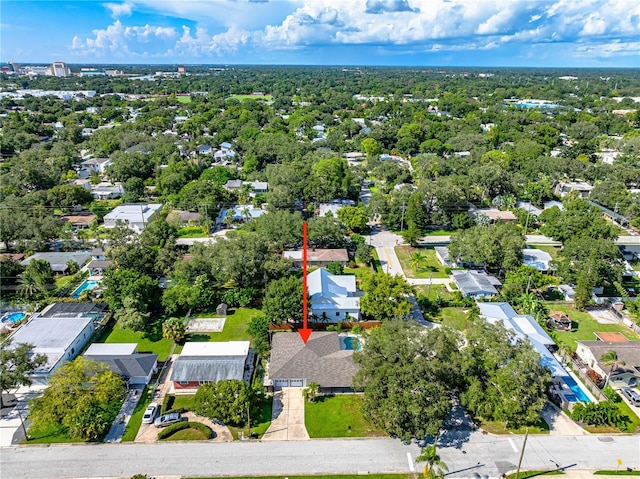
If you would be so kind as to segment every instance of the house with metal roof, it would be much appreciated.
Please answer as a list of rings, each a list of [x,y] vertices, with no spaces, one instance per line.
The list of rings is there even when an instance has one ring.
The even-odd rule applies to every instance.
[[[534,268],[542,272],[548,272],[551,268],[551,264],[552,258],[550,254],[544,251],[538,249],[530,248],[526,248],[522,250],[523,258],[523,264]]]
[[[224,380],[243,380],[248,383],[250,379],[253,354],[250,354],[249,341],[230,341],[226,342],[186,342],[181,353],[174,363],[170,378],[173,383],[173,389],[177,392],[196,389],[202,384],[218,382]]]
[[[104,216],[104,228],[113,228],[117,225],[122,225],[126,226],[135,232],[140,233],[153,218],[162,208],[163,204],[149,204],[142,203],[138,204],[127,204],[118,206],[113,210]]]
[[[47,384],[51,374],[65,362],[75,358],[90,339],[95,331],[95,318],[87,314],[73,314],[50,316],[35,314],[27,323],[22,325],[11,337],[12,345],[25,344],[33,345],[33,354],[44,354],[48,360],[30,376],[34,384]]]
[[[488,275],[484,272],[468,270],[455,270],[451,272],[454,282],[463,296],[466,297],[491,297],[497,295],[498,293],[496,286],[501,286],[501,282],[493,276]]]
[[[87,358],[104,364],[115,373],[119,375],[130,385],[147,385],[156,371],[157,373],[157,363],[158,355],[149,353],[137,353],[137,344],[133,343],[93,343],[86,351],[83,356]]]
[[[352,381],[360,366],[353,361],[354,350],[346,348],[342,338],[335,332],[323,332],[313,331],[305,345],[298,333],[274,333],[272,341],[272,346],[266,385],[276,389],[284,387],[304,387],[313,382],[318,383],[322,392],[346,392],[352,390]]]
[[[345,320],[358,320],[360,316],[360,299],[361,293],[356,287],[356,275],[333,275],[322,267],[307,275],[307,288],[310,299],[312,315],[320,321],[334,323]]]
[[[551,352],[556,349],[556,344],[538,323],[530,315],[519,315],[507,302],[489,303],[480,302],[476,304],[480,310],[480,317],[492,324],[500,323],[508,330],[512,331],[515,335],[515,340],[529,340],[534,348],[541,355],[541,364],[547,367],[555,378],[561,378],[569,376],[568,372],[564,368]]]

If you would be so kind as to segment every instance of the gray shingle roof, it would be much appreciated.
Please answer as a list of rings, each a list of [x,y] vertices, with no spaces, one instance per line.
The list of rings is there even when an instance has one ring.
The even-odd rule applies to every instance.
[[[157,363],[158,354],[142,353],[122,356],[118,356],[84,355],[89,359],[106,364],[112,371],[127,379],[134,377],[147,377],[153,370]]]
[[[497,291],[494,285],[500,285],[500,283],[495,277],[487,275],[486,273],[462,270],[454,270],[452,273],[454,280],[460,291],[464,294],[471,294],[483,292],[489,293],[496,295]]]
[[[340,350],[340,338],[336,332],[313,332],[305,346],[298,333],[277,333],[273,335],[271,358],[269,365],[269,376],[272,380],[306,378],[308,383],[315,382],[322,387],[351,387],[353,377],[360,367],[353,360],[353,350]]]
[[[192,357],[182,355],[175,361],[171,376],[171,381],[185,382],[196,381],[211,381],[215,382],[232,379],[239,380],[243,380],[244,374],[245,357],[241,356]]]

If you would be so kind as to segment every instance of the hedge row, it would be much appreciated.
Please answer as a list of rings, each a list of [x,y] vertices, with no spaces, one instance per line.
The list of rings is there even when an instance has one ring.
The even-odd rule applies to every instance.
[[[158,439],[163,439],[167,438],[176,432],[182,430],[190,428],[198,430],[204,434],[207,439],[212,439],[213,431],[209,427],[204,424],[197,422],[180,422],[175,424],[171,425],[159,432]]]

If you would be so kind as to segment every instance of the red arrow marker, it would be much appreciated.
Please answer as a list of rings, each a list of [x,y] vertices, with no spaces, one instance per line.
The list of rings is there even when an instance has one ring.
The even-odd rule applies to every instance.
[[[307,295],[307,223],[303,221],[303,328],[298,330],[301,338],[304,344],[306,344],[310,336],[312,330],[307,327],[308,314]]]

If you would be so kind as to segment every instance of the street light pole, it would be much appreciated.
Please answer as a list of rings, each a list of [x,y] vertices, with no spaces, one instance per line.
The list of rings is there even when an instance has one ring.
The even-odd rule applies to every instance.
[[[18,413],[23,431],[24,432],[25,440],[28,440],[29,438],[20,409],[20,408],[17,402],[16,407],[16,409]]]

